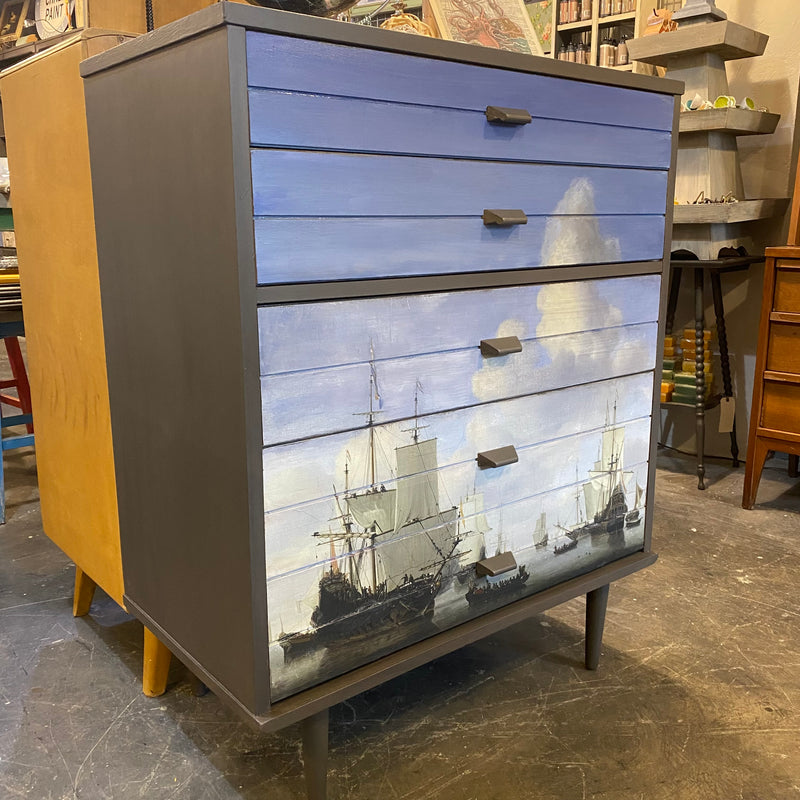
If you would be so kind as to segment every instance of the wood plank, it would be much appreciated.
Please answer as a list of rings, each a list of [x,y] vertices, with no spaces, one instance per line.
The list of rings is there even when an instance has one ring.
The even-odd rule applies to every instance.
[[[461,291],[440,292],[263,307],[258,310],[261,376],[354,363],[368,364],[372,357],[381,360],[477,347],[482,339],[495,338],[510,327],[523,338],[563,335],[657,321],[660,275],[644,275],[631,277],[598,279],[577,283],[569,282]]]
[[[531,393],[654,369],[657,347],[657,322],[641,325],[523,341],[523,352],[492,360],[484,359],[477,346],[470,349],[383,361],[371,368],[364,363],[331,368],[320,371],[305,371],[262,378],[262,398],[263,442],[265,446],[355,429],[362,426],[368,403],[364,398],[369,390],[371,374],[377,374],[382,388],[379,417],[382,423],[412,417],[416,405],[420,414],[428,414]],[[554,368],[551,354],[566,351],[574,354],[569,367]],[[506,379],[493,381],[490,375],[508,373]],[[480,381],[480,394],[476,396],[475,381]],[[315,387],[309,398],[308,385]],[[354,403],[354,396],[363,401]]]
[[[599,430],[613,417],[616,403],[616,419],[622,422],[649,417],[652,409],[653,373],[649,372],[486,404],[481,406],[418,417],[421,438],[436,437],[438,467],[467,461],[473,462],[479,452],[509,445],[522,448],[592,430]],[[269,511],[305,503],[318,498],[331,497],[334,484],[341,491],[345,488],[344,469],[346,459],[350,464],[349,488],[362,488],[372,484],[371,465],[368,461],[370,430],[365,421],[360,430],[263,449],[265,509]],[[395,479],[394,447],[412,442],[414,419],[380,425],[380,417],[376,415],[374,434],[376,452],[375,485],[386,484]],[[353,400],[353,406],[359,411],[368,401],[369,397]],[[505,467],[499,471],[489,470],[490,476],[504,474]],[[592,458],[597,458],[596,446]]]
[[[250,89],[250,118],[252,145],[380,153],[392,153],[490,159],[658,168],[668,168],[671,154],[671,135],[667,132],[557,120],[536,116],[531,124],[515,126],[493,124],[487,121],[484,111],[445,108],[263,89]]]
[[[777,322],[800,324],[800,312],[772,312],[770,315],[770,321]]]
[[[800,374],[782,372],[767,370],[765,370],[763,374],[764,380],[782,382],[787,383],[800,384]]]
[[[725,224],[771,218],[782,213],[788,204],[788,198],[770,198],[755,200],[746,200],[735,203],[722,203],[675,205],[673,224]]]
[[[662,66],[670,66],[692,54],[714,53],[726,61],[762,55],[770,37],[725,19],[719,22],[699,25],[684,26],[675,31],[658,35],[633,39],[628,43],[631,60]]]
[[[438,487],[441,508],[459,507],[459,514],[469,521],[484,513],[499,518],[510,507],[556,490],[572,489],[570,502],[561,517],[562,524],[576,523],[575,487],[587,480],[597,458],[603,431],[603,426],[590,431],[580,430],[552,441],[515,446],[519,461],[501,471],[478,469],[473,453],[462,453],[463,460],[456,463],[438,464],[437,468],[425,472],[425,480]],[[330,485],[323,497],[309,497],[303,503],[267,511],[265,520],[268,554],[267,573],[269,577],[280,576],[314,564],[329,563],[330,549],[319,537],[309,539],[315,532],[336,530],[342,527],[336,501],[346,511],[346,495],[369,496],[370,486],[355,482],[345,493],[343,475],[330,476],[338,491],[334,494]],[[647,463],[650,417],[633,420],[618,420],[618,444],[625,439],[625,471],[633,471]],[[380,480],[381,492],[391,497],[403,475],[398,480],[390,471],[388,480]],[[480,505],[463,503],[464,497],[480,494]],[[522,544],[530,544],[529,531]],[[580,502],[582,509],[586,501],[581,493]],[[634,491],[631,484],[625,491]],[[360,476],[351,474],[354,481]]]
[[[251,152],[255,216],[480,216],[486,208],[519,208],[530,216],[552,214],[586,213],[615,214],[662,214],[665,206],[667,173],[662,171],[527,164],[397,156],[383,156],[258,149]]]
[[[529,217],[527,225],[510,228],[490,228],[483,225],[481,218],[366,218],[282,217],[256,218],[254,222],[257,280],[262,285],[299,282],[481,272],[488,270],[543,268],[553,266],[659,260],[663,255],[664,217],[653,215],[622,215],[616,216]],[[566,240],[573,244],[567,249],[557,244]]]
[[[43,527],[48,536],[117,603],[123,604],[123,581],[105,358],[83,87],[78,67],[85,54],[84,43],[76,42],[0,79],[9,158],[15,176],[14,215],[25,317],[32,402],[36,421],[36,452]],[[42,236],[42,219],[48,219],[48,235]]]
[[[679,130],[680,134],[704,131],[724,131],[735,136],[771,134],[775,131],[782,115],[766,112],[752,111],[748,109],[732,108],[724,108],[680,113]]]
[[[555,116],[568,120],[631,126],[670,132],[672,125],[673,103],[671,97],[553,77],[422,58],[416,56],[377,51],[249,31],[247,36],[248,82],[250,86],[333,95],[341,95],[425,105],[482,111],[489,105],[525,109],[532,113],[540,109],[557,109]]]

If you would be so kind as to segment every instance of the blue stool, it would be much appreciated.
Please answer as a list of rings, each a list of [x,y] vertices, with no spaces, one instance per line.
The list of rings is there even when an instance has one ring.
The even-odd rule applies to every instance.
[[[11,450],[34,445],[34,435],[31,433],[5,437],[1,435],[4,428],[21,425],[31,426],[33,421],[31,413],[15,414],[7,417],[2,415],[2,403],[0,406],[0,524],[5,523],[5,491],[3,461],[3,455],[7,450]],[[21,319],[16,321],[0,322],[0,338],[24,336],[24,323]]]

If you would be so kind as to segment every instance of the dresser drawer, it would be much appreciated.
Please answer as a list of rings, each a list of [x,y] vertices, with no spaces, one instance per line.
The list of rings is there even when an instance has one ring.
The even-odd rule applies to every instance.
[[[524,109],[537,116],[551,116],[557,119],[635,127],[657,131],[671,131],[674,109],[673,98],[668,95],[515,71],[332,44],[325,44],[252,32],[247,33],[248,86],[335,96],[342,96],[483,112],[487,105]]]
[[[771,321],[769,328],[769,339],[767,353],[767,370],[790,373],[800,375],[800,324]]]
[[[512,125],[488,121],[485,109],[471,110],[387,102],[365,99],[264,89],[249,89],[251,143],[255,146],[282,147],[374,153],[409,154],[495,160],[523,161],[668,169],[671,155],[671,136],[669,132],[589,123],[536,116],[528,124]],[[538,112],[548,111],[537,104]]]
[[[479,217],[420,218],[416,217],[261,217],[254,220],[258,284],[269,284],[386,277],[398,277],[539,268],[548,266],[653,261],[663,258],[665,221],[663,215],[531,216],[526,225],[509,228],[485,227]]]
[[[259,309],[262,392],[263,444],[268,445],[362,427],[371,408],[379,424],[443,411],[654,369],[660,276],[643,276],[578,283],[570,283],[269,307]],[[481,352],[480,341],[516,335],[522,351],[494,357]]]
[[[773,311],[794,313],[800,308],[800,261],[786,260],[778,260],[775,275],[775,286],[773,306]]]
[[[800,432],[800,384],[765,380],[763,390],[763,397],[761,413],[761,427],[771,430],[796,434]]]
[[[476,161],[470,160],[259,149],[252,151],[252,175],[255,216],[320,216],[324,217],[373,216],[468,216],[480,219],[484,209],[520,209],[528,215],[663,214],[666,206],[667,173],[663,171]]]
[[[642,547],[644,511],[636,501],[646,483],[653,373],[483,406],[479,408],[420,419],[417,437],[402,424],[265,451],[265,497],[287,504],[265,515],[273,700],[371,659]],[[473,456],[481,447],[517,443],[518,462],[494,469],[479,469]],[[511,553],[518,567],[491,579],[478,577],[475,562],[496,553]],[[388,463],[376,456],[376,482],[363,487],[354,480],[372,459],[370,451],[389,456]],[[294,504],[289,482],[307,496],[324,491],[324,498]],[[345,632],[349,648],[338,648],[338,640]]]

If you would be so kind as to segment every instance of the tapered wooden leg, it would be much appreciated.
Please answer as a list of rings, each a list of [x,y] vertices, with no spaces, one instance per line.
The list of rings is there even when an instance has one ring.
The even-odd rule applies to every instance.
[[[588,593],[586,597],[586,622],[585,645],[585,665],[588,670],[597,670],[601,651],[603,632],[609,593],[609,585],[605,585]]]
[[[792,478],[796,478],[800,477],[800,473],[798,469],[798,462],[800,458],[797,454],[789,454],[788,475]]]
[[[73,616],[78,617],[85,616],[89,612],[93,599],[97,585],[93,580],[76,565],[75,578],[75,584],[73,602]]]
[[[308,800],[327,800],[327,772],[328,750],[329,708],[305,719],[302,724],[303,757]]]
[[[757,436],[749,444],[746,465],[743,492],[742,507],[751,510],[755,502],[761,476],[770,447]]]
[[[157,697],[165,693],[171,657],[171,651],[145,626],[144,631],[144,652],[143,675],[142,681],[144,694],[150,697]]]

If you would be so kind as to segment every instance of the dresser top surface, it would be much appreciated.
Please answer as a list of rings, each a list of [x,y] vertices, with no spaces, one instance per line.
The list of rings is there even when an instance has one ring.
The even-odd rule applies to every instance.
[[[223,26],[241,27],[251,30],[400,53],[498,68],[672,95],[682,95],[684,87],[681,82],[565,62],[545,57],[534,56],[380,29],[328,19],[229,2],[221,2],[87,60],[80,66],[83,78],[96,74]]]

